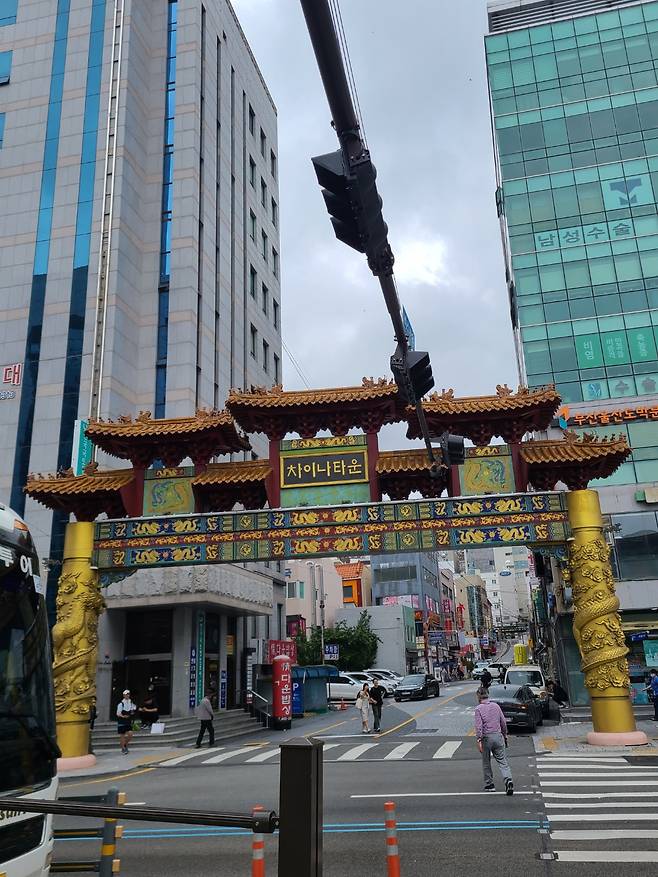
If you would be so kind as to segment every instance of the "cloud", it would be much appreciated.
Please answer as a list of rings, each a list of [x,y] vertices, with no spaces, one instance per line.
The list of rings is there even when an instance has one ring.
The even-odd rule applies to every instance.
[[[447,265],[447,247],[441,237],[428,231],[420,230],[413,235],[402,237],[396,249],[395,274],[399,283],[409,286],[440,286],[448,281]]]

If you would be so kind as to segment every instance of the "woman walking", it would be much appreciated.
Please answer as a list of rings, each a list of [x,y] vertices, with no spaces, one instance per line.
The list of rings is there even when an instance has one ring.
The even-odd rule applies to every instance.
[[[369,722],[370,697],[369,692],[369,687],[368,683],[364,683],[362,688],[358,695],[357,694],[356,705],[357,709],[361,712],[362,726],[362,733],[370,733]]]

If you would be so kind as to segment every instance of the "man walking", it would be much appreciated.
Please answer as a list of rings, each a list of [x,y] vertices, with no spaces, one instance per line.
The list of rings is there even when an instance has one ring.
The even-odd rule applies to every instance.
[[[373,715],[374,725],[374,732],[376,733],[380,731],[383,700],[385,693],[384,687],[380,685],[378,680],[376,677],[369,692]]]
[[[212,705],[209,695],[204,695],[197,709],[197,716],[200,721],[200,727],[196,743],[196,748],[201,748],[201,744],[207,728],[209,735],[209,746],[214,747],[214,714]]]
[[[136,706],[131,699],[130,691],[127,689],[123,691],[123,699],[119,703],[116,710],[117,722],[117,730],[120,740],[121,752],[124,756],[129,754],[129,746],[132,736],[132,720],[137,710]]]
[[[489,694],[486,688],[481,687],[477,693],[479,703],[475,710],[475,728],[478,747],[482,757],[485,784],[484,791],[495,791],[491,761],[492,754],[498,764],[500,771],[505,783],[505,791],[507,795],[513,795],[513,783],[511,771],[507,761],[505,749],[507,745],[507,723],[499,705],[489,701]]]

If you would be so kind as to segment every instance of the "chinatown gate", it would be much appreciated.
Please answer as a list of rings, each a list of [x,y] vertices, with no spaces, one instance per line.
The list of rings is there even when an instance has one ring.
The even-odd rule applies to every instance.
[[[574,594],[574,630],[593,713],[592,743],[645,743],[646,735],[636,731],[630,699],[626,650],[597,493],[586,488],[590,480],[610,476],[631,452],[624,438],[601,439],[567,432],[559,439],[522,439],[548,430],[561,401],[553,387],[512,390],[500,385],[493,396],[457,398],[451,389],[429,397],[422,403],[432,436],[451,431],[472,441],[464,464],[432,471],[425,447],[380,452],[377,435],[384,425],[406,421],[409,440],[421,437],[415,409],[405,405],[393,381],[364,379],[361,386],[321,390],[285,391],[280,386],[231,392],[224,411],[200,411],[190,418],[155,419],[147,412],[113,421],[91,421],[86,434],[98,450],[131,464],[129,468],[102,470],[92,461],[78,477],[69,469],[54,476],[30,476],[25,492],[46,506],[74,515],[77,522],[68,524],[57,601],[57,623],[53,629],[55,689],[59,744],[65,758],[88,753],[89,710],[95,696],[99,616],[104,607],[99,580],[121,577],[143,568],[200,565],[521,545],[557,556]],[[269,459],[210,462],[223,455],[249,454],[247,433],[264,433],[269,441]]]

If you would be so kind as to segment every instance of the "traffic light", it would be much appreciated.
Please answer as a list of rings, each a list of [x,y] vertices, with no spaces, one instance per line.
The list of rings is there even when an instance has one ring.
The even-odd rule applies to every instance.
[[[399,344],[396,351],[392,357],[390,363],[394,378],[401,395],[409,404],[414,405],[433,388],[434,382],[430,360],[428,352],[407,350],[405,356],[402,352]]]
[[[388,228],[382,217],[382,202],[376,188],[376,171],[368,154],[347,164],[342,151],[338,151],[312,158],[317,178],[323,189],[323,196],[337,238],[359,252],[366,253],[373,264],[383,249],[388,249],[387,237]]]
[[[465,458],[464,437],[455,435],[444,432],[440,438],[440,446],[444,465],[448,466],[464,464]]]

